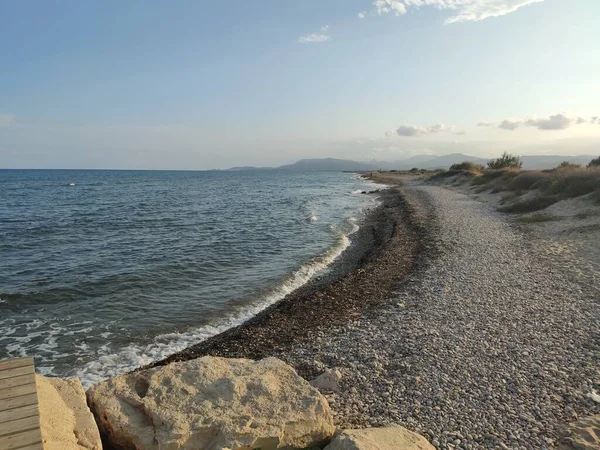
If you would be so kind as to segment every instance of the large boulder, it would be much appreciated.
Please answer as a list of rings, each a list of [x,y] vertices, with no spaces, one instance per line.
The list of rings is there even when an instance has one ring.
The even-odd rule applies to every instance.
[[[79,379],[68,379],[52,378],[36,375],[36,380],[41,430],[44,450],[103,450],[97,425],[92,414],[87,405],[85,393]]]
[[[324,450],[436,450],[423,436],[399,426],[394,427],[361,429],[355,430],[345,430],[336,437]]]
[[[567,435],[562,444],[561,448],[567,450],[600,450],[600,415],[596,415],[594,416],[590,416],[569,424],[567,428]]]
[[[212,357],[203,357],[198,359],[145,370],[113,378],[97,384],[87,391],[88,401],[103,433],[117,446],[128,449],[145,450],[155,449],[174,450],[181,449],[210,450],[233,449],[246,446],[263,450],[288,449],[299,449],[322,444],[331,438],[335,431],[331,412],[325,398],[289,366],[274,357],[258,361]]]

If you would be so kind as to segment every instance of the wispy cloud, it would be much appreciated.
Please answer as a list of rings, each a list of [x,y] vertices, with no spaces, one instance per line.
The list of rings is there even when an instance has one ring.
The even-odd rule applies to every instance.
[[[400,136],[411,137],[421,136],[433,134],[440,132],[450,132],[454,130],[454,126],[449,126],[442,124],[436,124],[426,127],[422,127],[411,125],[402,125],[396,130],[396,134]]]
[[[505,118],[498,126],[498,128],[506,130],[512,131],[516,129],[521,126],[522,122],[520,121],[514,121],[506,119]]]
[[[531,4],[543,2],[545,0],[374,0],[373,3],[374,12],[380,15],[385,14],[393,14],[397,16],[403,15],[412,9],[419,9],[422,7],[431,7],[441,10],[447,10],[452,11],[452,15],[445,20],[447,24],[472,21],[478,21],[493,17],[497,17],[512,13],[520,8]],[[359,18],[365,18],[365,13],[359,13]]]
[[[357,14],[357,15],[359,19],[364,19],[366,16],[367,12],[366,11],[362,11]]]
[[[14,120],[14,115],[9,113],[0,113],[0,127],[2,127],[9,126]]]
[[[483,121],[477,124],[478,127],[491,127],[493,124],[494,123]]]
[[[331,36],[327,33],[331,27],[329,25],[325,25],[320,28],[320,32],[310,34],[302,36],[298,38],[298,42],[304,44],[319,43],[326,42],[331,40]]]
[[[512,131],[522,126],[527,126],[534,127],[540,130],[563,130],[575,125],[586,123],[586,120],[582,117],[570,117],[563,113],[552,115],[546,118],[537,118],[518,120],[504,119],[498,126],[498,128],[506,130]]]
[[[556,114],[548,118],[530,119],[525,122],[525,125],[535,127],[541,130],[560,130],[565,129],[569,127],[574,123],[574,119],[569,118],[563,114]]]

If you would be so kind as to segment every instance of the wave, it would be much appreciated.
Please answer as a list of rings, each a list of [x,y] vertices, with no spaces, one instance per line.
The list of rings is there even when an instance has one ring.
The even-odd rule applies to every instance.
[[[307,283],[318,273],[324,270],[340,257],[349,246],[351,242],[349,236],[360,228],[351,217],[350,223],[352,228],[349,233],[340,233],[334,244],[327,250],[303,265],[284,279],[259,301],[237,311],[221,321],[184,332],[169,333],[157,336],[152,343],[144,346],[138,345],[131,345],[123,348],[115,353],[110,353],[109,347],[105,346],[98,349],[99,357],[75,371],[74,375],[80,378],[85,388],[104,379],[122,374],[166,357],[241,324]]]

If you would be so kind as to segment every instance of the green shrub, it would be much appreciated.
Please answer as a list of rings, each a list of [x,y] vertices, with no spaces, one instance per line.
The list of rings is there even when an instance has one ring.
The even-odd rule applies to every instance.
[[[483,165],[474,163],[475,162],[470,162],[466,161],[466,162],[457,163],[450,166],[450,170],[459,171],[457,170],[462,170],[470,172],[478,173],[483,171],[485,168]]]
[[[412,168],[411,170],[410,168],[410,173],[418,173],[419,171],[419,169],[417,168]]]
[[[520,169],[522,166],[522,162],[520,158],[511,154],[504,152],[500,158],[493,160],[488,161],[488,167],[491,169],[509,169],[507,168],[516,169]]]
[[[588,165],[587,167],[590,168],[596,167],[600,167],[600,157],[593,159]]]

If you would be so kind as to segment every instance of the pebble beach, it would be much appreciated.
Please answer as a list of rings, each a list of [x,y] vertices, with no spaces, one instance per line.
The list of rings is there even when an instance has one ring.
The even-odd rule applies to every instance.
[[[332,279],[320,281],[266,311],[244,325],[171,357],[168,361],[191,359],[204,354],[251,358],[275,356],[287,362],[308,380],[327,369],[337,369],[342,376],[339,392],[327,394],[337,427],[352,428],[398,424],[424,435],[438,449],[557,449],[565,424],[600,412],[594,393],[600,389],[598,369],[600,358],[598,291],[595,273],[578,269],[590,266],[573,255],[558,255],[547,251],[547,242],[526,232],[492,207],[455,190],[409,181],[404,186],[387,190],[377,214],[393,219],[393,227],[380,234],[376,251],[364,255]],[[371,290],[352,290],[369,279]]]

